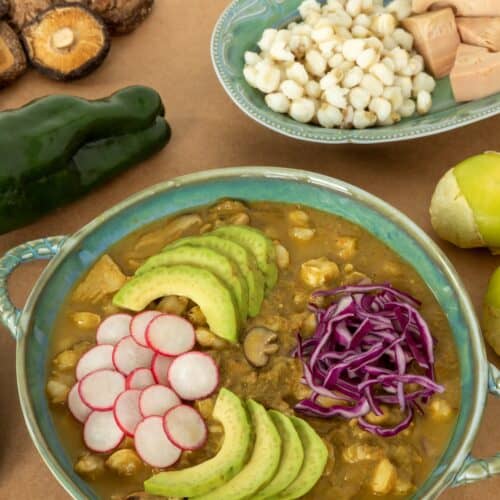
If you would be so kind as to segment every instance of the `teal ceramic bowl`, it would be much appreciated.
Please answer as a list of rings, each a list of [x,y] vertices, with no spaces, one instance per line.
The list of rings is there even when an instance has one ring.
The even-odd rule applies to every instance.
[[[45,384],[48,367],[47,360],[51,336],[60,305],[77,281],[110,246],[145,225],[180,211],[211,203],[222,197],[232,197],[247,200],[264,200],[302,204],[341,216],[365,228],[389,246],[417,269],[436,297],[448,317],[459,354],[461,370],[461,408],[452,439],[433,472],[413,498],[432,498],[449,486],[483,479],[500,470],[500,456],[483,460],[472,459],[469,454],[483,414],[489,383],[491,391],[499,395],[500,383],[498,371],[487,363],[482,337],[467,293],[450,263],[428,236],[401,213],[381,200],[355,187],[331,178],[303,171],[269,167],[243,167],[208,171],[182,177],[152,187],[128,199],[100,216],[72,236],[56,236],[29,242],[13,249],[0,260],[0,317],[17,342],[17,380],[19,396],[27,427],[37,448],[50,470],[72,497],[79,499],[97,499],[97,494],[73,470],[72,465],[54,426],[45,394]],[[34,287],[23,310],[14,309],[7,292],[7,279],[15,267],[24,262],[48,257],[51,261]]]
[[[261,92],[247,84],[243,76],[244,52],[248,50],[258,51],[257,43],[264,29],[271,27],[279,28],[298,18],[298,7],[303,0],[234,0],[223,13],[216,25],[212,36],[211,51],[214,68],[221,83],[230,97],[241,110],[254,120],[276,132],[298,139],[314,142],[331,144],[346,143],[379,143],[413,139],[448,131],[495,115],[500,112],[500,94],[472,102],[461,104],[455,103],[448,78],[440,79],[433,94],[433,105],[430,113],[424,116],[417,115],[403,119],[399,124],[362,130],[325,129],[311,124],[302,124],[285,115],[274,112],[267,107]]]

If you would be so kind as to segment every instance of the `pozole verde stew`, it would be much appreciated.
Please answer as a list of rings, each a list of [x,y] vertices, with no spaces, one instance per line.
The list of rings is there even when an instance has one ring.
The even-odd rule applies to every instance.
[[[54,333],[47,391],[55,424],[77,471],[104,498],[122,499],[137,493],[148,499],[159,493],[155,478],[146,494],[143,482],[161,470],[178,470],[206,462],[223,448],[228,431],[213,413],[219,390],[225,387],[246,410],[246,422],[251,438],[240,469],[258,460],[258,444],[265,441],[258,411],[275,424],[273,437],[284,435],[278,421],[283,415],[295,437],[303,438],[297,421],[285,417],[295,415],[312,426],[310,436],[320,436],[315,462],[301,444],[294,475],[281,484],[291,484],[308,461],[310,487],[282,492],[281,498],[341,499],[398,498],[409,496],[422,484],[443,452],[458,414],[460,395],[458,358],[446,317],[416,271],[367,231],[336,216],[305,207],[267,202],[244,203],[224,199],[213,206],[162,221],[134,233],[110,249],[80,282],[61,309]],[[202,308],[181,294],[159,297],[142,307],[139,300],[148,300],[150,285],[131,298],[130,283],[155,278],[174,266],[191,283],[203,281],[207,277],[200,274],[190,281],[191,262],[183,262],[201,256],[208,274],[221,273],[217,282],[233,292],[231,305],[239,342],[231,342],[232,330],[219,320],[229,318],[224,303],[218,303],[218,320],[205,302]],[[220,228],[255,227],[258,241],[270,240],[278,274],[273,284],[273,262],[261,265],[262,255],[253,256],[239,231]],[[326,327],[320,315],[336,313],[338,320],[329,340],[315,355],[325,355],[309,381],[303,378]],[[393,339],[379,339],[375,331],[387,331],[374,319],[359,342],[361,315],[384,316],[386,309]],[[85,423],[85,442],[81,430],[93,408],[107,408],[124,425]],[[216,238],[241,246],[250,257],[247,263],[255,272],[247,281],[241,256],[207,241]],[[115,303],[132,305],[167,314],[135,320],[135,337],[126,338],[138,311],[122,310]],[[431,353],[421,330],[402,311],[407,309],[407,303],[431,331]],[[116,402],[106,402],[104,392],[129,389],[131,398],[118,412]],[[350,411],[327,416],[302,410],[300,401],[313,401],[315,407],[326,409],[344,407]],[[418,305],[404,295],[389,295],[368,285],[383,283],[412,296],[422,304]],[[138,339],[152,351],[146,361],[129,348]],[[388,374],[388,382],[371,385],[368,397],[362,382]],[[233,279],[221,268],[228,258],[240,283],[227,284]],[[337,373],[337,384],[325,381],[320,368]],[[343,322],[340,302],[347,299],[351,319]],[[339,295],[314,295],[319,290],[329,290],[347,285]],[[167,423],[166,410],[184,404],[176,421],[174,411]],[[106,439],[115,432],[116,443],[103,443],[99,430],[106,429]],[[97,391],[91,382],[100,367],[102,387]],[[163,358],[165,352],[176,355],[177,369]],[[202,374],[193,380],[187,386],[182,373]],[[360,392],[347,398],[342,383]],[[171,497],[196,496],[201,490],[194,489]],[[157,442],[163,443],[163,449],[150,449],[156,431]],[[210,255],[225,253],[226,260],[212,262]],[[203,474],[190,474],[191,482],[203,481]],[[353,358],[358,365],[347,362],[343,371],[334,367]],[[219,498],[239,498],[219,489]],[[302,358],[296,354],[299,338],[303,346]],[[385,297],[385,304],[376,306],[374,297]],[[259,291],[266,293],[262,303],[250,294],[259,295]],[[253,489],[250,498],[266,498]],[[397,375],[409,377],[405,383],[398,383]],[[279,471],[279,452],[272,467]],[[167,246],[168,257],[158,257]],[[186,253],[185,247],[203,249]],[[407,425],[397,428],[412,413]],[[212,391],[214,369],[218,374]],[[169,326],[177,332],[169,338]],[[169,282],[178,280],[171,271]],[[128,437],[119,428],[128,427]],[[104,346],[96,355],[95,345]]]

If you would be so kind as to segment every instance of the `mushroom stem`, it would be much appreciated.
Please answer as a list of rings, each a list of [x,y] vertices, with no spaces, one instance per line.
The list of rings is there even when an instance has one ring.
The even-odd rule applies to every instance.
[[[54,48],[59,49],[68,49],[74,44],[75,40],[75,35],[72,29],[68,27],[63,27],[54,33],[52,37],[52,44]]]

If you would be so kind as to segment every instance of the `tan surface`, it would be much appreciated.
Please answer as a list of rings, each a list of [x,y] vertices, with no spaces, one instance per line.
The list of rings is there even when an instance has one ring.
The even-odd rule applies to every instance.
[[[485,150],[498,148],[499,117],[450,133],[427,139],[384,146],[344,146],[330,147],[294,141],[273,133],[252,122],[233,105],[220,86],[211,67],[209,45],[211,29],[228,0],[203,1],[159,0],[154,14],[135,34],[114,41],[110,56],[101,69],[85,80],[70,84],[58,84],[45,79],[33,72],[21,79],[18,84],[0,92],[0,109],[18,106],[35,97],[56,92],[64,92],[87,96],[104,96],[123,86],[138,83],[154,86],[164,98],[168,118],[173,128],[173,137],[169,146],[154,159],[134,169],[83,199],[25,228],[0,237],[0,255],[17,244],[43,236],[73,232],[104,210],[141,189],[180,174],[217,167],[241,165],[277,165],[313,170],[351,182],[383,198],[407,214],[433,236],[427,211],[433,187],[445,170],[466,156]],[[0,331],[0,499],[62,499],[67,497],[43,464],[30,440],[20,411],[15,384],[15,344],[4,329]],[[478,308],[490,273],[500,262],[485,251],[461,251],[439,242],[457,268]],[[474,450],[477,455],[492,455],[500,443],[500,402],[490,401]],[[499,499],[500,478],[446,492],[442,499]],[[43,266],[38,263],[25,266],[15,274],[11,282],[11,293],[20,306]]]

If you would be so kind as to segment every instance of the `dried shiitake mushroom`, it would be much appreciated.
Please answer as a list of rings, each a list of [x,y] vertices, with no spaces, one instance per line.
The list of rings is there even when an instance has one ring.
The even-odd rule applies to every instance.
[[[152,9],[154,0],[87,0],[89,8],[103,19],[112,34],[125,34],[132,31],[148,16]]]
[[[108,32],[102,20],[85,7],[75,4],[68,3],[57,5],[46,10],[24,28],[22,36],[28,56],[34,67],[51,78],[58,80],[70,80],[80,78],[90,73],[101,64],[109,51],[110,43]]]
[[[0,0],[0,19],[1,19],[7,15],[9,11],[9,4],[8,0]]]
[[[52,6],[53,0],[10,0],[10,5],[9,16],[12,23],[18,30],[22,30],[24,26],[35,19],[38,14]]]
[[[26,58],[21,43],[16,34],[10,26],[5,22],[0,22],[0,87],[8,84],[19,77],[26,70],[27,64]]]

